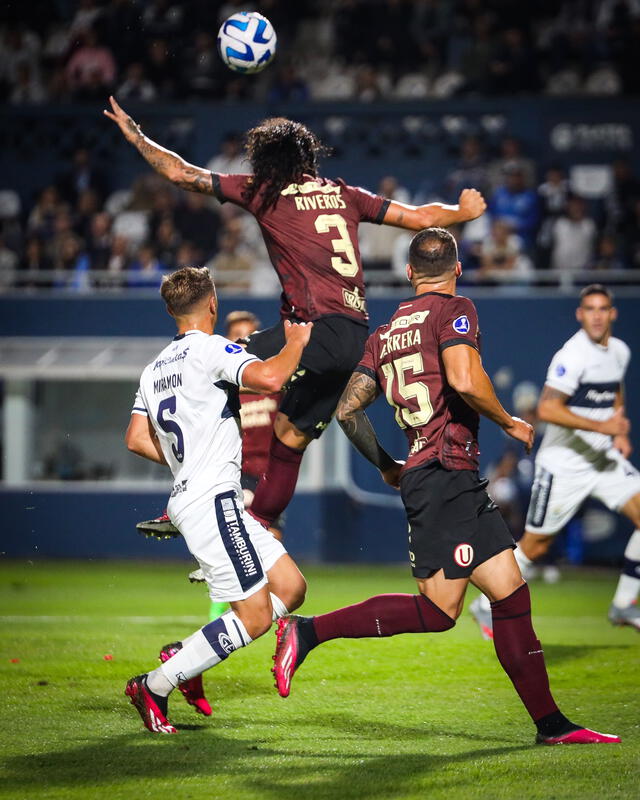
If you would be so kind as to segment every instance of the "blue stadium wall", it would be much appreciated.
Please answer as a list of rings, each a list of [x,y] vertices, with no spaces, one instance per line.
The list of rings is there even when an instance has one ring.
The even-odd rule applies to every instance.
[[[174,558],[187,557],[183,543],[146,541],[134,533],[135,522],[165,508],[165,494],[82,491],[70,486],[61,491],[37,489],[0,491],[3,514],[2,555],[14,557],[63,557],[100,558],[111,557]],[[399,510],[368,506],[355,502],[338,489],[326,493],[297,495],[290,506],[286,533],[287,545],[294,556],[307,561],[362,562],[404,561],[406,557],[406,524]],[[484,364],[491,375],[511,370],[510,385],[503,391],[501,400],[510,408],[512,387],[524,379],[542,385],[550,356],[576,329],[573,298],[557,296],[500,297],[498,289],[493,293],[468,292],[478,306],[483,338]],[[0,296],[0,336],[173,336],[172,323],[155,297],[34,297]],[[584,554],[587,560],[612,563],[619,560],[631,526],[622,520],[612,538],[589,546]],[[620,317],[615,333],[637,350],[640,340],[637,316],[639,305],[638,296],[618,298]],[[372,416],[384,442],[399,457],[405,452],[403,439],[383,399],[372,408]],[[221,300],[220,314],[244,306],[257,313],[266,325],[276,321],[276,301],[226,297]],[[627,382],[628,409],[635,431],[640,431],[640,367],[632,360]],[[507,441],[496,427],[486,422],[481,427],[482,461],[485,466],[503,450]],[[384,491],[375,471],[357,453],[352,454],[355,483],[363,489],[378,492]],[[398,300],[373,299],[369,303],[373,326],[384,322],[394,311]]]

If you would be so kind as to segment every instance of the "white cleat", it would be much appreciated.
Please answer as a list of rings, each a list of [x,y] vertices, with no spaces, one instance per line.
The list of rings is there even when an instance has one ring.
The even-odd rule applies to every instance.
[[[487,610],[483,604],[483,596],[479,595],[471,604],[469,608],[470,612],[478,624],[479,625],[482,637],[486,640],[493,640],[493,624],[491,610]]]
[[[619,607],[611,604],[608,614],[608,619],[613,625],[620,626],[631,626],[640,632],[640,607],[635,604],[625,607]]]

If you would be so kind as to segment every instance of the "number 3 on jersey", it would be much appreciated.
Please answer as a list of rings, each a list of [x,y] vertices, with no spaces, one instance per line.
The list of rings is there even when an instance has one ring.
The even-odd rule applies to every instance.
[[[397,424],[402,428],[411,427],[417,427],[427,424],[433,413],[428,386],[420,381],[407,383],[405,379],[405,372],[410,371],[414,374],[419,374],[423,372],[423,358],[421,353],[415,353],[395,359],[392,363],[383,363],[382,368],[386,382],[385,391],[387,402],[396,408],[395,416]],[[396,376],[398,383],[397,392],[404,400],[408,401],[413,399],[418,407],[418,411],[410,411],[407,407],[397,404],[393,398],[393,383]]]
[[[330,233],[331,228],[336,228],[340,238],[331,241],[334,252],[344,254],[347,260],[346,261],[339,256],[333,256],[331,259],[331,265],[339,274],[345,277],[353,277],[357,275],[359,270],[359,266],[357,261],[353,244],[350,238],[346,221],[340,214],[322,214],[317,217],[315,221],[315,228],[318,233]]]
[[[177,461],[182,464],[184,457],[184,439],[182,431],[178,423],[171,419],[164,418],[165,411],[171,414],[176,414],[176,396],[170,396],[159,403],[157,415],[157,421],[159,425],[165,433],[174,435],[176,439],[176,443],[172,445],[172,451]]]

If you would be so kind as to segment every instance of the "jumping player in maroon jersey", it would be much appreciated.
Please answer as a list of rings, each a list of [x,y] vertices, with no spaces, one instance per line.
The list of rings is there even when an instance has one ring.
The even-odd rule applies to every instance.
[[[111,110],[103,112],[119,126],[126,139],[133,144],[153,168],[181,189],[214,195],[222,202],[229,201],[253,213],[260,226],[266,245],[282,286],[281,324],[250,336],[247,350],[263,359],[281,350],[284,340],[283,320],[314,321],[313,334],[302,361],[285,394],[275,422],[268,467],[257,488],[250,513],[264,524],[269,526],[287,506],[293,494],[304,450],[329,424],[342,391],[360,359],[368,332],[362,268],[356,231],[361,221],[381,223],[416,230],[435,225],[446,226],[476,218],[487,208],[481,194],[473,189],[464,189],[457,205],[434,204],[414,206],[392,201],[347,184],[318,177],[318,159],[325,149],[306,126],[283,118],[268,119],[248,132],[246,150],[253,175],[223,175],[193,165],[147,138],[131,117],[110,97]]]
[[[491,601],[496,654],[536,726],[539,744],[619,742],[620,738],[576,726],[560,712],[550,692],[543,651],[532,627],[529,591],[513,555],[514,542],[503,519],[478,476],[478,428],[481,413],[530,450],[535,433],[529,424],[508,414],[498,400],[480,359],[478,318],[473,302],[456,294],[456,279],[462,273],[454,238],[447,231],[437,228],[418,232],[411,244],[407,273],[416,295],[401,303],[389,323],[378,328],[368,339],[363,357],[340,399],[336,417],[356,448],[379,469],[385,482],[400,489],[409,524],[409,557],[419,591],[418,595],[386,594],[316,617],[291,616],[279,620],[274,672],[279,693],[287,697],[293,675],[311,649],[328,640],[444,631],[453,627],[461,611],[469,581],[487,595]],[[408,436],[409,454],[406,463],[394,461],[381,447],[364,410],[382,392],[395,409],[396,421]]]

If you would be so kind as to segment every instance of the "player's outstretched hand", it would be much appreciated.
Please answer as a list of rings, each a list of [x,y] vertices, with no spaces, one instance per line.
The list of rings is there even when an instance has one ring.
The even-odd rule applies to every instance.
[[[293,323],[287,320],[284,324],[284,331],[286,342],[299,345],[304,348],[308,344],[313,326],[312,322]]]
[[[460,221],[467,221],[475,219],[484,213],[487,207],[486,203],[482,194],[477,189],[463,189],[460,195],[458,203],[462,218]]]
[[[111,105],[112,111],[104,109],[103,114],[112,120],[117,124],[127,140],[131,142],[140,132],[140,127],[119,105],[113,96],[109,96],[109,100]]]
[[[395,461],[391,467],[383,471],[381,469],[381,475],[384,482],[393,488],[399,490],[400,486],[400,476],[401,470],[404,465],[405,461]]]
[[[629,434],[631,425],[629,419],[625,416],[624,407],[621,406],[616,409],[614,413],[609,419],[602,422],[599,427],[599,432],[606,435],[613,436],[625,436]]]
[[[505,427],[504,429],[507,434],[513,438],[524,443],[527,454],[530,453],[533,445],[535,434],[533,426],[518,417],[511,417],[511,424]]]

